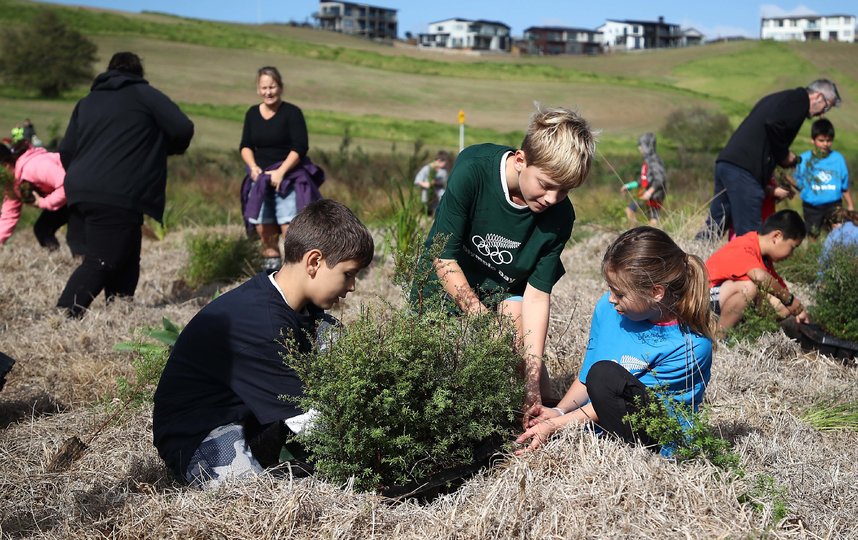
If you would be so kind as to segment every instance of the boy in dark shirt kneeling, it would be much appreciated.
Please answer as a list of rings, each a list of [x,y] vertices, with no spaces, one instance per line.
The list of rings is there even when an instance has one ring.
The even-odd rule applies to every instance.
[[[185,327],[169,357],[154,397],[153,427],[154,443],[165,462],[180,478],[197,487],[215,487],[229,478],[240,478],[260,473],[264,469],[247,443],[281,422],[294,428],[304,413],[293,401],[284,400],[279,396],[302,396],[303,384],[293,369],[284,362],[285,340],[292,340],[298,352],[310,352],[313,347],[312,337],[326,321],[325,309],[329,309],[355,288],[355,276],[372,261],[374,241],[367,229],[347,207],[331,200],[321,200],[307,206],[293,221],[285,237],[284,264],[280,270],[270,274],[262,273],[207,305]]]

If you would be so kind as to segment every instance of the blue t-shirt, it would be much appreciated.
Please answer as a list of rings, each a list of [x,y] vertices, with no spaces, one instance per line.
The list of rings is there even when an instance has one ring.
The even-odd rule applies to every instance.
[[[634,321],[618,313],[608,299],[608,292],[597,302],[592,319],[588,345],[579,379],[583,384],[591,367],[598,361],[607,360],[619,363],[649,388],[660,386],[659,393],[664,396],[688,405],[696,412],[702,400],[711,375],[712,343],[708,338],[681,328],[680,324],[655,324],[648,321]]]
[[[817,158],[808,150],[801,155],[801,163],[796,167],[795,178],[800,191],[800,197],[803,203],[813,206],[819,206],[840,201],[843,193],[849,190],[848,170],[845,159],[839,152],[832,150],[829,155],[824,158]]]

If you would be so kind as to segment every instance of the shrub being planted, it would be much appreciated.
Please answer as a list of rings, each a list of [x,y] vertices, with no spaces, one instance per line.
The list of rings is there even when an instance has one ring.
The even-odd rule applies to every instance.
[[[488,441],[509,441],[516,427],[516,413],[523,400],[523,385],[518,369],[520,358],[514,347],[514,325],[492,314],[463,318],[452,317],[441,307],[426,308],[422,313],[380,305],[363,309],[359,317],[317,352],[295,366],[306,386],[306,396],[301,403],[305,410],[311,408],[320,412],[311,431],[301,436],[320,475],[330,481],[343,483],[352,478],[357,490],[382,490],[410,483],[463,464],[471,464],[476,458],[475,452]]]

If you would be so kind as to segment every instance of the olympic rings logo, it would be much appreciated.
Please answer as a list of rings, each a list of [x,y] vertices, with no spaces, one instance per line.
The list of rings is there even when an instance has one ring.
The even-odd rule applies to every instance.
[[[503,265],[510,264],[513,259],[513,255],[507,248],[513,249],[518,247],[521,243],[511,241],[493,234],[489,234],[486,238],[475,234],[472,238],[472,242],[480,254],[489,258],[495,265]]]

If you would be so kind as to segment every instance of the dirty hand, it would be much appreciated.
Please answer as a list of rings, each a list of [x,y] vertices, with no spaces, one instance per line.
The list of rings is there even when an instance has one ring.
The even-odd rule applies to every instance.
[[[550,420],[545,420],[529,428],[515,439],[515,444],[525,444],[529,440],[530,442],[526,447],[515,451],[514,455],[520,455],[528,451],[536,450],[546,442],[548,438],[558,427],[555,423]]]
[[[530,428],[544,421],[561,416],[560,412],[554,408],[545,407],[544,405],[535,405],[526,412],[526,416],[529,418],[526,427]]]
[[[795,316],[795,319],[797,323],[804,324],[810,324],[811,322],[809,315],[806,310],[802,309],[802,311]]]

